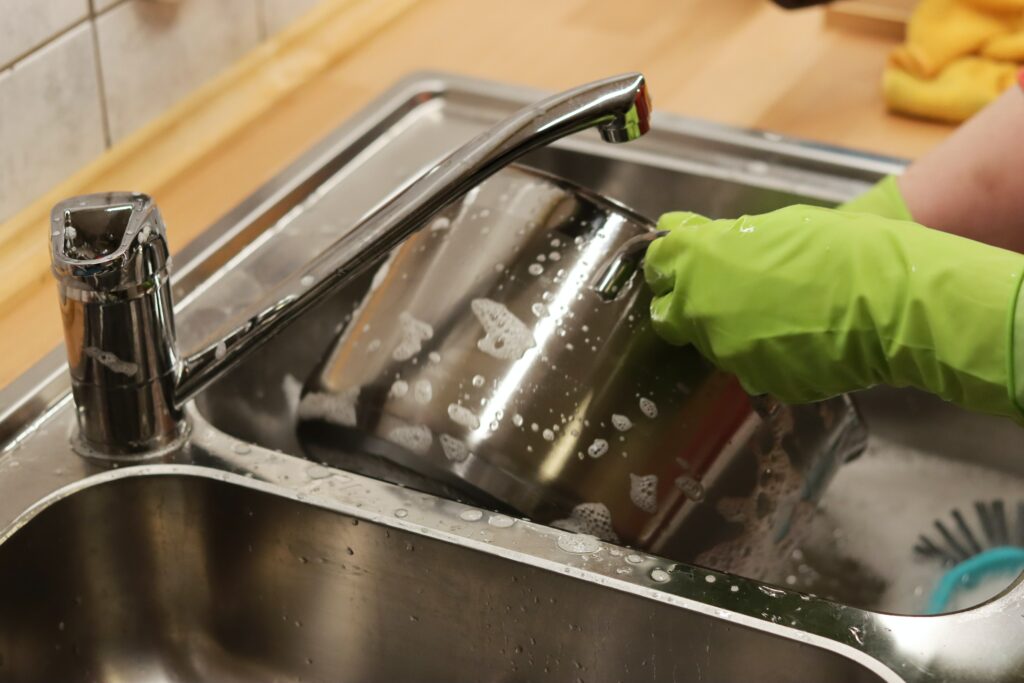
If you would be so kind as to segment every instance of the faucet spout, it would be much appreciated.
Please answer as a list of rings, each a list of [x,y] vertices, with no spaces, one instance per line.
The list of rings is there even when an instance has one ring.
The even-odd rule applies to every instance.
[[[574,133],[596,127],[604,141],[618,143],[636,139],[649,131],[651,107],[644,76],[636,72],[590,83],[553,96],[517,112],[464,145],[362,219],[358,225],[293,278],[296,285],[292,292],[241,323],[214,344],[181,360],[176,354],[164,232],[155,206],[145,194],[117,193],[71,198],[53,207],[51,257],[60,287],[69,360],[78,409],[79,439],[84,452],[130,457],[175,445],[186,432],[181,406],[300,315],[342,287],[420,228],[433,214],[527,152]]]

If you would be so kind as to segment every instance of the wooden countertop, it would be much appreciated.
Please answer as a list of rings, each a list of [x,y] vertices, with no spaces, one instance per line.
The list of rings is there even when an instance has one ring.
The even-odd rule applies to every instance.
[[[885,112],[879,86],[882,67],[894,40],[827,26],[821,8],[786,13],[765,0],[651,0],[637,4],[612,0],[518,0],[514,3],[482,0],[391,0],[396,16],[372,21],[353,49],[334,55],[322,68],[298,70],[303,81],[243,125],[150,186],[123,188],[124,178],[113,168],[93,175],[90,186],[147,191],[157,199],[168,225],[172,247],[176,250],[378,94],[414,70],[437,69],[553,90],[623,71],[638,70],[647,75],[656,109],[893,155],[915,157],[949,134],[952,128],[893,116]],[[0,387],[6,384],[61,341],[61,329],[53,282],[40,273],[8,305],[0,306]],[[165,161],[168,151],[155,143],[132,148],[133,162],[151,167]],[[273,70],[280,56],[269,56],[259,68]],[[38,249],[46,250],[40,217]],[[360,29],[348,19],[348,32]]]

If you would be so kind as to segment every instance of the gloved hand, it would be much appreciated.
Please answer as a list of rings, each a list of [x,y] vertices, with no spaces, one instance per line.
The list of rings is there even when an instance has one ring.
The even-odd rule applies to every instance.
[[[662,215],[658,227],[671,233],[650,245],[645,262],[645,277],[655,294],[650,310],[655,330],[672,344],[692,344],[715,364],[735,374],[751,394],[771,393],[788,402],[807,402],[878,384],[919,387],[973,410],[1010,416],[1024,423],[1024,297],[1017,303],[1024,271],[1024,256],[906,222],[869,215],[798,205],[762,215],[715,221],[688,212]]]
[[[866,213],[886,218],[909,221],[913,220],[910,210],[905,201],[900,190],[895,176],[889,175],[884,178],[862,194],[850,200],[839,207],[841,210],[862,213]]]

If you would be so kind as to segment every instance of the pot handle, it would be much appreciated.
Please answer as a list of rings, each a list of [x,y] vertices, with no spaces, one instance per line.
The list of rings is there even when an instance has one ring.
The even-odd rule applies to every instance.
[[[614,301],[629,282],[636,271],[640,268],[647,249],[654,240],[667,234],[669,231],[651,231],[644,234],[633,237],[623,244],[616,252],[601,268],[591,285],[591,289],[606,301]]]

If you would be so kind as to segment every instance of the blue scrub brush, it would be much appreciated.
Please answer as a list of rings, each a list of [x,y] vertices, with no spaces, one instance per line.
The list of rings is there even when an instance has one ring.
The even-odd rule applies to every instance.
[[[939,561],[948,568],[931,594],[927,608],[929,615],[947,612],[957,595],[995,577],[1001,577],[1008,583],[1024,569],[1024,501],[1017,503],[1015,519],[1011,522],[1004,501],[974,502],[977,522],[973,529],[959,509],[951,511],[952,525],[936,519],[934,525],[937,536],[920,535],[914,549],[919,556]]]

